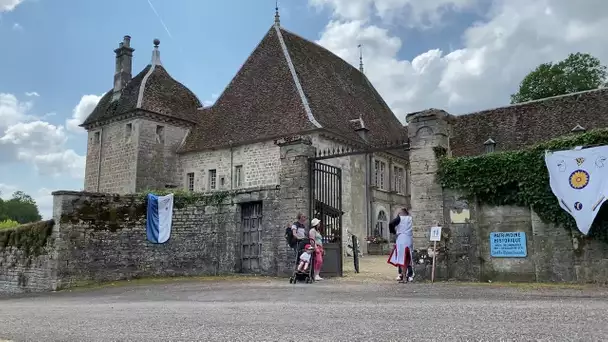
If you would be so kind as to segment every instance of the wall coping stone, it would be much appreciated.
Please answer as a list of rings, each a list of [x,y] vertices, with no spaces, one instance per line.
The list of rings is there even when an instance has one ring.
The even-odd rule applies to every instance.
[[[106,193],[96,192],[79,191],[71,190],[58,190],[51,193],[52,196],[59,196],[63,195],[76,196],[84,196],[101,198],[116,197],[127,198],[140,196],[141,194],[136,193],[128,194]],[[208,192],[197,192],[197,194],[210,195],[216,192],[227,191],[232,191],[236,195],[244,193],[256,192],[261,191],[277,191],[281,188],[279,184],[275,185],[267,185],[263,186],[253,187],[231,190],[223,190]]]

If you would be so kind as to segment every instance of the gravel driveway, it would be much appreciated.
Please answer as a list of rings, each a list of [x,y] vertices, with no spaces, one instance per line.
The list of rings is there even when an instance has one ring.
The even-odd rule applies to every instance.
[[[6,299],[0,299],[0,340],[27,341],[299,341],[313,339],[319,341],[539,341],[604,341],[608,332],[608,293],[605,288],[506,287],[502,286],[446,283],[423,283],[401,284],[385,279],[370,279],[362,275],[310,284],[290,285],[287,280],[266,279],[231,281],[193,281],[110,287]]]

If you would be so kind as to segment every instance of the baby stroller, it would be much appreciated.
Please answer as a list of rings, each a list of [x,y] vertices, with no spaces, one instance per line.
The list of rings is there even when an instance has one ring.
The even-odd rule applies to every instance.
[[[299,280],[299,282],[303,281],[307,283],[314,283],[313,270],[314,261],[315,253],[313,249],[310,259],[308,269],[302,271],[298,271],[298,266],[300,262],[300,255],[306,251],[306,246],[314,246],[314,241],[311,241],[311,243],[299,243],[295,257],[294,270],[292,275],[289,280],[290,284],[296,284]]]

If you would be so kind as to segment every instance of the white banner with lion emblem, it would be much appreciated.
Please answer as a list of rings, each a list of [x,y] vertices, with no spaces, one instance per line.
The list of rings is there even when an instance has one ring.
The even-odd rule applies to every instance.
[[[589,148],[560,151],[546,151],[545,160],[549,173],[551,189],[557,198],[561,207],[573,216],[579,230],[586,236],[601,206],[608,197],[608,146],[601,146]]]

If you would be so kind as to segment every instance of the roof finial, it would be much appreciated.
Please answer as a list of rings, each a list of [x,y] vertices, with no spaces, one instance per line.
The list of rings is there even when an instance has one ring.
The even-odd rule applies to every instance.
[[[160,58],[160,52],[158,48],[160,43],[160,40],[157,38],[153,40],[154,47],[152,55],[151,65],[162,65]]]
[[[275,0],[275,24],[276,26],[280,26],[280,18],[278,4],[278,0]]]
[[[360,44],[358,45],[359,51],[359,61],[360,59],[359,71],[362,73],[364,73],[363,61],[362,50],[362,45]]]

